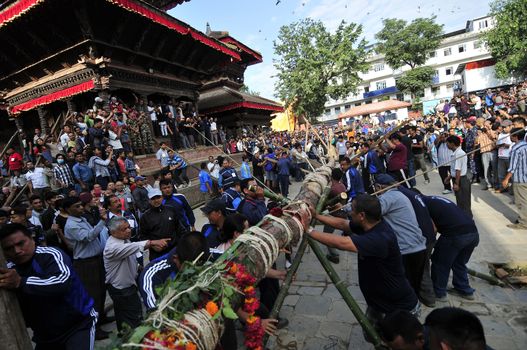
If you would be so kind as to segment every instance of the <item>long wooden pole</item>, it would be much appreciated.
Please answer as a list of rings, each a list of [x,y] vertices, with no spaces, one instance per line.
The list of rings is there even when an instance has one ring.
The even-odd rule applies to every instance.
[[[19,350],[31,350],[32,346],[17,298],[14,292],[1,288],[0,289],[0,336],[1,342],[0,349]],[[0,249],[0,267],[5,268],[6,264],[2,249]]]
[[[461,159],[475,153],[476,152],[480,150],[481,146],[477,147],[473,150],[452,160],[450,160],[428,170],[410,177],[402,181],[397,182],[382,189],[373,193],[372,195],[376,195],[389,189],[397,187],[402,184],[408,181],[423,175],[431,172],[439,168],[440,167],[449,165],[454,161]],[[521,129],[510,134],[509,137],[524,131],[525,130]],[[496,144],[496,140],[491,143]]]

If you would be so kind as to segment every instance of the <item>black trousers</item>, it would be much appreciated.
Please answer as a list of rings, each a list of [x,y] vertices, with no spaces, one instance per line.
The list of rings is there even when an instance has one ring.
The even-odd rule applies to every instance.
[[[280,288],[278,280],[274,278],[269,278],[265,277],[258,283],[258,287],[260,292],[260,301],[268,310],[272,310],[274,306],[275,302],[280,290]]]
[[[103,317],[104,313],[104,307],[106,294],[105,281],[105,275],[103,259],[102,255],[84,259],[77,259],[73,261],[73,266],[79,278],[83,284],[87,292],[94,300],[94,308],[99,314],[99,318]]]
[[[119,333],[123,330],[124,323],[132,328],[139,326],[142,320],[142,305],[138,294],[138,290],[136,286],[132,286],[122,289],[118,289],[109,284],[108,283],[107,289],[113,301],[116,322]]]
[[[93,350],[94,346],[96,324],[97,320],[95,316],[91,316],[79,326],[79,328],[61,342],[49,343],[37,343],[34,350]]]
[[[281,194],[283,197],[287,197],[289,193],[289,175],[278,175],[278,178],[280,186],[280,190]]]
[[[467,177],[468,176],[461,176],[459,190],[455,192],[456,204],[463,210],[471,217],[473,216],[471,209],[471,184]]]
[[[451,183],[452,182],[450,182],[446,184],[444,182],[448,175],[450,171],[450,166],[440,166],[438,169],[439,174],[443,185],[445,190],[452,190]]]
[[[417,296],[419,294],[424,268],[427,255],[426,254],[426,249],[418,252],[402,255],[403,264],[405,269],[405,274],[411,286],[414,290]]]

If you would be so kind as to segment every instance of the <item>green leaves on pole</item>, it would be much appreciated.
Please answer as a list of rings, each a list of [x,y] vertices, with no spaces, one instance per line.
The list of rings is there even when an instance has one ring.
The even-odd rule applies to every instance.
[[[383,29],[374,36],[379,41],[375,49],[380,54],[384,54],[386,63],[393,69],[397,69],[407,65],[412,69],[424,65],[431,52],[437,49],[440,45],[443,26],[435,23],[435,16],[428,18],[417,18],[408,24],[405,20],[397,19],[387,19],[383,20]]]
[[[488,47],[493,57],[496,61],[496,76],[499,78],[506,78],[512,75],[524,75],[527,70],[527,22],[524,17],[527,12],[527,1],[523,0],[495,0],[491,5],[491,11],[490,15],[494,17],[495,26],[486,33],[483,39]]]
[[[277,92],[277,96],[285,102],[286,106],[291,106],[296,114],[312,119],[322,114],[328,97],[335,99],[343,98],[354,92],[361,80],[358,73],[366,71],[370,66],[366,61],[366,41],[361,38],[362,32],[362,26],[354,23],[347,24],[344,20],[333,33],[327,30],[321,21],[316,21],[308,18],[280,28],[278,39],[274,43],[274,51],[279,58],[274,61],[278,80],[275,87]]]

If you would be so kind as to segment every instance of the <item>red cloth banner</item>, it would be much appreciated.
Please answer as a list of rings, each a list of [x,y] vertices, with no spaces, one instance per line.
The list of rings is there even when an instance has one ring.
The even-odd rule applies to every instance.
[[[26,12],[37,5],[43,2],[45,0],[20,0],[9,6],[0,12],[0,27],[1,27],[11,22],[15,19],[19,17]]]
[[[472,62],[467,63],[465,67],[465,70],[470,70],[475,69],[482,68],[495,65],[495,60],[491,59],[485,59],[487,60],[483,60]]]
[[[17,114],[24,111],[28,111],[43,105],[46,105],[56,101],[62,99],[85,92],[93,89],[95,86],[93,79],[88,81],[47,95],[42,96],[20,104],[13,106],[8,109],[11,114]]]
[[[279,106],[269,105],[260,103],[248,102],[238,102],[240,103],[235,103],[228,105],[210,109],[209,110],[201,111],[205,114],[213,114],[240,108],[256,109],[263,110],[267,110],[277,112],[283,112],[283,107]]]
[[[242,60],[239,54],[218,41],[207,36],[190,27],[184,25],[177,22],[170,17],[159,14],[140,3],[132,0],[106,0],[117,5],[129,11],[134,12],[181,34],[186,35],[190,34],[192,38],[206,45],[232,57],[238,61]]]

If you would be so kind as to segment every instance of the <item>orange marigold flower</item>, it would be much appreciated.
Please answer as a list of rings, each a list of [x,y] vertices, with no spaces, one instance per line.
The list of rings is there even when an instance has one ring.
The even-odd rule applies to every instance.
[[[196,350],[197,348],[197,347],[194,343],[190,342],[188,342],[185,347],[185,350]]]
[[[253,286],[249,286],[245,288],[244,291],[246,293],[252,293],[250,292],[254,291],[254,287]]]
[[[254,298],[248,298],[246,299],[245,300],[245,304],[251,304],[255,302],[257,300]]]
[[[232,274],[236,274],[238,270],[238,268],[237,264],[233,263],[230,268],[230,273]]]
[[[206,305],[206,311],[212,316],[213,316],[217,313],[219,309],[217,304],[215,302],[211,301],[208,301]]]
[[[252,315],[247,318],[246,323],[250,325],[254,323],[258,320],[258,317]]]

